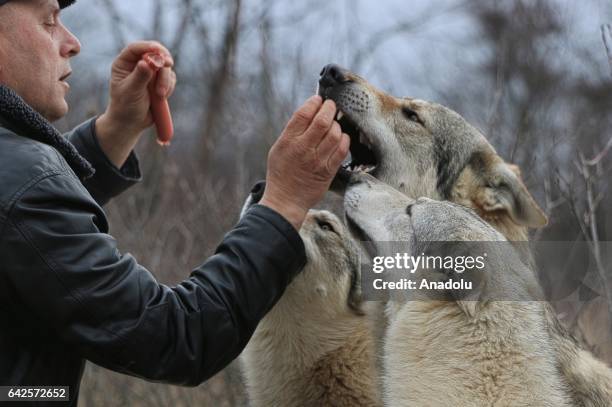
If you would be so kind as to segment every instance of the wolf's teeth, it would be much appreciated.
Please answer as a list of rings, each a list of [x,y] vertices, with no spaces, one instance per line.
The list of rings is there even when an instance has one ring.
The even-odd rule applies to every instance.
[[[336,120],[341,120],[344,115],[345,114],[341,111],[339,109],[336,116]]]

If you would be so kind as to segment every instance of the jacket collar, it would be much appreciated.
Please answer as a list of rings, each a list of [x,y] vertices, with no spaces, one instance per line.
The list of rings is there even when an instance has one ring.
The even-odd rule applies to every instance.
[[[55,148],[64,158],[73,170],[81,180],[87,179],[93,175],[95,171],[91,164],[83,157],[79,154],[75,147],[54,127],[41,115],[31,107],[18,95],[12,89],[0,84],[0,124],[21,136],[29,138],[49,145]]]

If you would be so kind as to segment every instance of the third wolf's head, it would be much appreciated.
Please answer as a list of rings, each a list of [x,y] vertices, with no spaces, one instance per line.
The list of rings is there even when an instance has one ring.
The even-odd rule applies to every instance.
[[[423,260],[408,273],[405,268],[392,266],[386,273],[395,273],[400,277],[409,277],[417,282],[424,278],[430,281],[466,280],[474,285],[467,290],[457,289],[432,294],[429,290],[400,293],[414,299],[440,299],[446,296],[458,302],[460,307],[473,316],[479,305],[474,301],[507,300],[533,300],[541,296],[537,282],[520,252],[497,231],[470,209],[455,203],[424,198],[412,199],[368,174],[361,172],[350,175],[344,201],[346,217],[353,234],[375,255],[393,259],[400,252]],[[469,257],[471,265],[467,266],[462,262]],[[387,279],[387,274],[376,275]],[[367,288],[367,278],[362,281]]]

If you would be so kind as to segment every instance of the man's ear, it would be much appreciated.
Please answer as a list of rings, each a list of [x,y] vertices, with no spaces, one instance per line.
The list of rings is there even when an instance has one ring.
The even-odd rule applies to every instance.
[[[483,180],[484,181],[475,197],[475,203],[486,215],[497,216],[501,213],[505,213],[509,215],[514,222],[520,225],[535,228],[545,226],[548,221],[546,216],[530,194],[520,178],[520,173],[518,167],[514,165],[501,161],[491,164],[484,175]]]

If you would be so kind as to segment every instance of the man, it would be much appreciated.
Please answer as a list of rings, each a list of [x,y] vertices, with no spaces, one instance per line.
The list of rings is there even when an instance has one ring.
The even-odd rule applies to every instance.
[[[176,82],[169,51],[156,42],[137,42],[124,49],[112,65],[109,105],[102,115],[81,125],[64,138],[48,123],[66,114],[67,77],[70,73],[69,60],[81,50],[78,40],[64,27],[59,18],[60,9],[72,4],[74,0],[0,0],[0,386],[70,386],[70,405],[76,405],[80,380],[85,359],[113,370],[148,379],[195,386],[218,372],[241,352],[261,318],[273,305],[305,261],[303,244],[297,232],[308,210],[321,199],[348,150],[349,140],[334,120],[335,105],[314,95],[294,115],[269,153],[266,191],[260,204],[253,207],[236,227],[227,234],[213,256],[192,272],[190,277],[174,288],[162,285],[131,256],[121,254],[110,234],[102,205],[140,179],[138,162],[132,150],[143,131],[152,124],[147,87],[154,74],[140,59],[144,53],[154,50],[165,55],[166,65],[157,78],[156,91],[163,96],[171,95]]]

